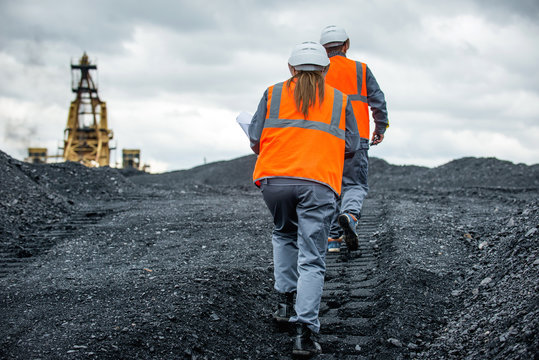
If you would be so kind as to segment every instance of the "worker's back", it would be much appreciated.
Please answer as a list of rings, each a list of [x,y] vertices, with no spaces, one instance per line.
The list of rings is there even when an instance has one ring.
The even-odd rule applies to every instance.
[[[266,115],[266,124],[260,140],[260,152],[253,176],[255,181],[262,178],[279,176],[304,178],[325,184],[332,188],[336,193],[340,194],[345,146],[345,117],[346,97],[340,92],[331,87],[326,85],[324,89],[325,96],[322,104],[317,100],[315,104],[309,107],[309,116],[303,120],[303,114],[297,109],[294,97],[295,82],[293,80],[288,87],[288,82],[275,85],[268,89],[268,106],[270,110]]]
[[[327,84],[339,90],[348,95],[353,107],[359,131],[360,137],[368,139],[370,134],[369,123],[369,116],[367,100],[366,75],[366,64],[354,61],[340,55],[330,56],[331,64],[325,79]]]

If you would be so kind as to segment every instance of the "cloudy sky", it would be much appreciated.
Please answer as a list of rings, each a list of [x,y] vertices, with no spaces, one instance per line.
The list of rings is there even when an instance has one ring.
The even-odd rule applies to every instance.
[[[69,105],[72,100],[70,63],[77,61],[85,50],[98,67],[99,95],[107,103],[109,122],[117,149],[111,159],[120,162],[122,148],[140,148],[142,160],[155,172],[190,168],[208,162],[233,159],[250,153],[248,140],[236,122],[236,116],[242,111],[253,113],[266,87],[288,78],[287,60],[293,45],[308,40],[318,40],[322,27],[332,24],[343,26],[352,40],[348,56],[368,64],[387,97],[390,125],[383,143],[371,149],[370,154],[396,164],[439,165],[464,156],[493,157],[518,163],[539,163],[539,3],[535,0],[459,0],[447,1],[395,0],[287,1],[207,0],[194,1],[60,0],[0,0],[0,150],[20,160],[26,156],[28,146],[45,146],[55,155],[63,137]]]

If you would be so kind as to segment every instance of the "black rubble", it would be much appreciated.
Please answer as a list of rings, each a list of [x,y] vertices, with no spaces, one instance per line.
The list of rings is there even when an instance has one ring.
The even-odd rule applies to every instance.
[[[251,156],[200,166],[192,169],[153,175],[107,168],[90,169],[74,163],[37,165],[20,162],[0,153],[0,359],[289,359],[291,344],[287,330],[273,325],[270,314],[278,298],[273,290],[273,270],[271,244],[272,219],[250,177],[256,158]],[[391,165],[380,159],[370,158],[370,191],[360,223],[360,254],[329,254],[325,288],[321,306],[321,359],[534,359],[539,352],[539,229],[539,165],[528,166],[490,158],[462,158],[436,168]]]

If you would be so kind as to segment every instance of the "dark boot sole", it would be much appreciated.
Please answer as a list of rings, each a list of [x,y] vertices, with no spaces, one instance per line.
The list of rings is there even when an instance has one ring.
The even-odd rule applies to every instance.
[[[273,316],[273,320],[278,323],[283,324],[287,323],[288,325],[290,318],[280,317]]]
[[[320,351],[313,351],[301,350],[293,349],[292,354],[293,356],[298,357],[305,358],[309,358],[314,356],[319,355],[322,353],[320,349]]]
[[[339,225],[340,225],[344,232],[344,240],[346,244],[349,251],[356,251],[358,248],[358,237],[351,227],[350,223],[347,216],[345,215],[339,215],[338,220]]]

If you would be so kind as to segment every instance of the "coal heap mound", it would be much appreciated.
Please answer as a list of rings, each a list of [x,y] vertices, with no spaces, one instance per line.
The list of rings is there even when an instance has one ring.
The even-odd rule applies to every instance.
[[[73,212],[76,206],[95,201],[114,201],[134,188],[134,184],[123,176],[116,170],[108,167],[98,168],[88,168],[80,164],[71,162],[52,164],[32,164],[19,161],[0,151],[0,207],[2,211],[0,215],[0,234],[17,234],[36,226],[58,222],[68,214]]]
[[[538,275],[539,251],[537,247],[539,218],[539,201],[535,198],[512,213],[502,216],[493,225],[483,224],[477,225],[478,232],[466,233],[461,239],[468,246],[469,258],[477,256],[477,262],[465,270],[456,282],[456,289],[451,291],[451,297],[463,297],[454,313],[438,337],[419,358],[424,359],[458,358],[463,354],[469,354],[466,358],[481,359],[527,359],[539,355],[539,279]]]
[[[515,164],[511,162],[499,160],[495,158],[477,158],[467,157],[452,161],[446,164],[433,169],[425,173],[422,181],[425,186],[445,186],[456,187],[460,186],[469,187],[476,186],[522,188],[537,188],[539,185],[539,163],[531,166],[523,164]]]
[[[0,233],[4,238],[12,237],[21,232],[41,222],[52,222],[57,221],[70,211],[71,205],[66,198],[55,193],[37,184],[35,178],[32,177],[33,172],[30,166],[19,161],[13,159],[4,153],[0,151],[0,185],[0,207],[2,211],[0,213]],[[34,177],[39,177],[36,173]]]
[[[381,159],[372,156],[369,160],[369,186],[391,186],[397,188],[422,187],[479,187],[483,186],[494,187],[539,187],[539,164],[530,166],[523,164],[518,164],[493,158],[478,158],[468,157],[455,160],[441,166],[433,168],[411,165],[393,165]],[[219,186],[235,186],[252,187],[252,174],[256,161],[256,155],[249,155],[232,160],[216,162],[199,166],[192,169],[168,172],[161,174],[153,174],[135,173],[129,174],[137,184],[160,184],[172,187],[193,184]]]
[[[392,165],[381,159],[375,158],[369,158],[369,181],[370,185],[376,184],[377,186],[388,187],[395,189],[404,188],[465,188],[480,187],[503,188],[528,188],[533,189],[539,187],[539,164],[532,165],[518,164],[493,158],[481,158],[465,157],[434,168],[406,165]]]
[[[158,174],[147,174],[139,175],[135,174],[131,179],[138,184],[159,184],[168,187],[183,187],[187,185],[231,186],[234,187],[245,187],[249,188],[253,187],[252,179],[252,175],[256,161],[256,155],[249,155],[232,160],[216,162],[195,167],[191,169],[174,171]]]

